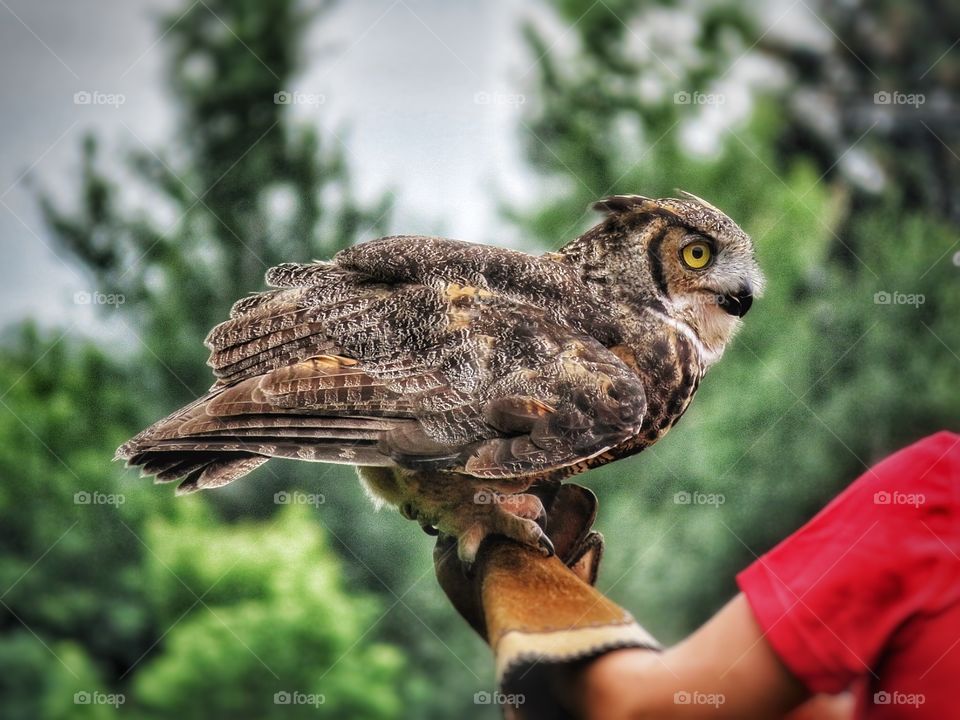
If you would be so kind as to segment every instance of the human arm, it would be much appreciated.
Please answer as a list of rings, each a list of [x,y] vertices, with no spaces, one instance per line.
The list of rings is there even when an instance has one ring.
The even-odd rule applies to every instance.
[[[940,717],[956,706],[954,695],[945,691],[958,666],[949,642],[958,624],[957,566],[960,546],[956,520],[960,504],[960,436],[944,431],[912,445],[872,467],[806,525],[737,576],[742,593],[694,635],[658,656],[648,651],[595,652],[575,665],[557,657],[547,664],[558,679],[552,685],[570,713],[588,717],[645,717],[699,717],[697,702],[665,704],[672,692],[723,693],[723,702],[709,708],[708,717],[764,717],[781,711],[779,698],[770,707],[767,690],[781,691],[785,709],[801,702],[803,688],[815,695],[788,715],[789,720],[849,718],[853,702],[860,708],[896,702],[941,709]],[[740,677],[744,667],[743,681],[717,686],[717,681]],[[741,667],[717,669],[718,658]],[[749,700],[752,707],[736,710],[741,699]]]
[[[809,698],[809,693],[781,662],[766,641],[745,597],[739,593],[702,627],[683,641],[659,654],[635,650],[624,650],[605,654],[583,667],[575,679],[577,690],[569,695],[578,699],[575,715],[587,719],[617,720],[631,718],[735,718],[740,719],[781,718]]]
[[[627,613],[588,585],[594,581],[602,547],[599,536],[591,530],[596,499],[587,490],[565,485],[560,502],[545,497],[551,525],[546,528],[557,546],[559,558],[546,558],[505,540],[495,539],[485,544],[473,576],[467,578],[443,542],[437,546],[438,578],[456,608],[493,647],[497,660],[498,681],[506,694],[525,698],[513,716],[526,718],[555,717],[615,718],[620,717],[780,717],[803,701],[807,694],[767,646],[746,602],[740,595],[690,638],[661,654],[655,642]]]

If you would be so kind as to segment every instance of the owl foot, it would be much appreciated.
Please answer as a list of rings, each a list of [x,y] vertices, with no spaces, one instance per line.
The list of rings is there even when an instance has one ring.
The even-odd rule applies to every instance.
[[[468,570],[472,567],[481,544],[490,535],[501,535],[520,543],[537,549],[546,556],[554,555],[554,546],[537,521],[545,518],[543,503],[533,494],[502,494],[486,489],[477,492],[471,505],[446,508],[439,513],[433,524],[443,534],[457,538],[457,555]]]

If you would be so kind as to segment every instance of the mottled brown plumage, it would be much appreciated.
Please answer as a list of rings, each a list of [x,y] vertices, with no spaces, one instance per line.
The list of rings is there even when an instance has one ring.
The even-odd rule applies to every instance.
[[[237,301],[228,320],[213,329],[206,340],[216,381],[208,394],[135,436],[116,454],[162,482],[181,479],[180,492],[217,487],[244,475],[271,457],[354,464],[373,498],[398,506],[409,516],[460,538],[461,557],[469,561],[485,534],[498,531],[529,543],[546,543],[534,520],[542,508],[532,495],[519,494],[534,482],[559,479],[637,452],[659,439],[682,416],[707,368],[718,359],[762,282],[749,238],[719,210],[694,197],[655,200],[637,196],[616,196],[597,203],[607,219],[557,252],[539,256],[440,238],[400,236],[379,239],[342,251],[329,262],[281,265],[266,273],[271,290]]]

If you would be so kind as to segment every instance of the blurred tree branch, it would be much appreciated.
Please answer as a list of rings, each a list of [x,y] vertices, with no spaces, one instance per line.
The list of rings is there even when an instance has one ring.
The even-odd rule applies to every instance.
[[[165,20],[165,45],[170,51],[169,84],[178,104],[179,127],[169,146],[159,149],[136,146],[125,155],[122,172],[108,170],[98,140],[91,135],[84,141],[79,194],[67,209],[44,193],[40,204],[55,241],[72,255],[104,291],[125,295],[124,312],[150,350],[144,360],[153,366],[153,352],[196,392],[208,384],[201,341],[210,327],[224,318],[232,301],[262,286],[264,269],[277,263],[326,257],[367,234],[382,234],[390,208],[388,196],[367,205],[355,200],[343,147],[291,118],[292,86],[301,61],[302,42],[309,20],[329,9],[330,1],[308,10],[297,0],[271,2],[208,0]],[[163,372],[170,396],[182,400],[186,394],[183,384]],[[316,106],[322,106],[323,95],[312,93]]]

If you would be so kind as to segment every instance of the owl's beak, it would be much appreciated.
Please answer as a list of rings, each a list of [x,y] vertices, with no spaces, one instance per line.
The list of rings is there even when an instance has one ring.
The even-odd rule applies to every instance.
[[[753,289],[750,283],[745,283],[734,293],[728,294],[721,296],[719,304],[724,311],[731,315],[742,318],[752,306],[753,298]]]

